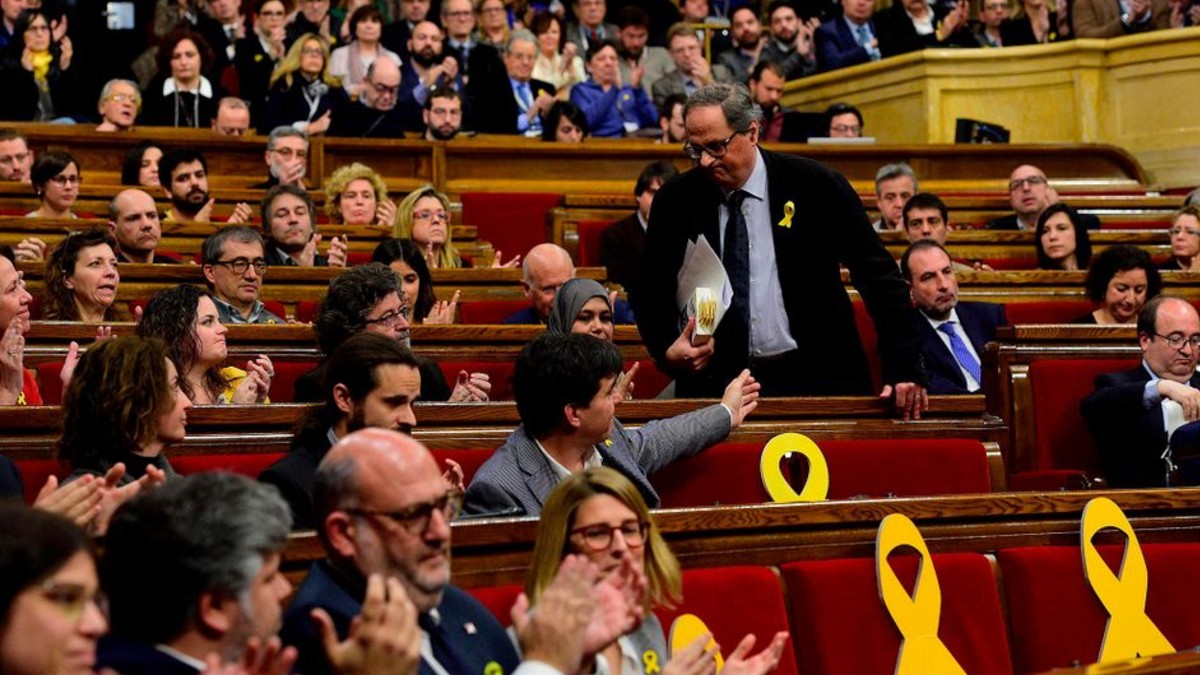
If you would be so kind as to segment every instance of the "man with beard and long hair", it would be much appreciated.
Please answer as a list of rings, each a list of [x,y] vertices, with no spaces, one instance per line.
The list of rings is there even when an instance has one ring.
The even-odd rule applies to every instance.
[[[159,163],[159,178],[165,194],[171,201],[172,205],[162,217],[163,221],[182,221],[211,222],[215,200],[210,198],[208,190],[208,165],[201,152],[189,148],[180,148],[165,152]],[[244,224],[251,219],[252,213],[248,204],[239,201],[228,220],[227,224]]]
[[[428,101],[431,90],[452,87],[461,90],[462,81],[459,75],[459,64],[455,58],[444,53],[444,33],[437,25],[429,21],[423,21],[416,24],[407,43],[410,58],[403,64],[401,84],[397,106],[401,111],[406,131],[423,131],[422,108]]]
[[[427,140],[450,140],[457,136],[462,127],[462,98],[458,91],[452,87],[441,89],[433,89],[424,106],[423,117],[426,126],[423,138]]]

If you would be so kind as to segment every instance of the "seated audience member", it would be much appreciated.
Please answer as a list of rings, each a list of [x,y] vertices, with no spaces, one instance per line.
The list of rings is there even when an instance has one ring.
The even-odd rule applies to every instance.
[[[402,80],[399,67],[388,58],[381,58],[375,60],[367,70],[358,99],[346,103],[340,108],[333,111],[328,136],[375,138],[403,138],[405,127],[402,111],[396,107]]]
[[[323,134],[329,129],[333,109],[344,106],[341,81],[329,74],[329,43],[313,33],[306,33],[295,39],[287,53],[271,74],[268,86],[265,118],[259,128],[260,133],[281,126],[290,126],[309,135]]]
[[[879,47],[881,54],[885,57],[917,51],[925,48],[976,47],[975,39],[967,27],[970,9],[966,0],[959,0],[951,4],[938,3],[930,4],[923,0],[909,0],[905,2],[895,2],[875,16],[875,24],[878,28]]]
[[[95,131],[108,132],[128,131],[132,129],[142,104],[141,94],[135,82],[123,79],[112,79],[105,84],[101,91],[98,106],[98,110],[101,120]]]
[[[349,337],[361,332],[378,333],[390,338],[407,348],[411,345],[408,318],[410,308],[401,293],[400,280],[392,270],[378,262],[348,269],[333,280],[319,307],[313,328],[323,354],[330,355]],[[418,357],[421,375],[421,400],[433,401],[467,402],[487,400],[491,386],[488,374],[460,371],[453,389],[448,385],[440,368],[431,360]],[[297,378],[295,385],[295,401],[312,402],[325,400],[321,383],[325,367],[323,362],[313,370]]]
[[[201,252],[203,272],[218,313],[218,320],[224,324],[283,324],[283,319],[266,310],[260,298],[263,279],[269,265],[265,260],[263,239],[257,231],[245,226],[228,226],[209,236],[202,245]]]
[[[78,196],[81,179],[81,171],[78,163],[69,153],[62,151],[49,151],[38,157],[31,170],[31,184],[40,201],[40,206],[25,217],[41,218],[72,219],[77,217],[71,210]]]
[[[380,44],[384,21],[382,14],[373,4],[361,6],[352,13],[348,21],[350,40],[346,45],[333,50],[330,60],[329,71],[332,76],[338,78],[347,92],[353,98],[371,87],[370,70],[381,58],[392,62],[398,75],[401,59],[398,55]]]
[[[978,14],[979,19],[973,30],[976,41],[980,47],[989,48],[995,48],[1005,46],[1003,29],[1004,23],[1009,17],[1010,8],[1008,0],[984,0],[979,6]]]
[[[910,244],[922,240],[933,241],[941,246],[945,247],[948,235],[951,228],[947,208],[940,198],[930,193],[917,193],[903,207],[903,217],[904,229]],[[952,259],[952,266],[956,272],[980,270],[992,271],[991,267],[978,261],[972,264]]]
[[[794,4],[788,0],[774,0],[768,5],[766,13],[770,35],[758,56],[758,61],[773,61],[783,66],[787,80],[793,80],[817,72],[817,55],[814,32],[822,23],[816,18],[802,19],[798,16]]]
[[[752,67],[759,61],[759,57],[769,37],[764,34],[756,9],[748,5],[734,8],[730,14],[732,48],[716,55],[717,61],[728,69],[734,81],[747,84]]]
[[[1065,2],[1054,4],[1063,11],[1049,9],[1047,0],[1022,0],[1014,17],[1003,22],[999,28],[1004,46],[1015,46],[1039,44],[1068,40],[1073,37],[1070,13]]]
[[[589,135],[587,118],[582,110],[571,101],[559,101],[551,106],[543,126],[542,140],[569,143],[580,143]]]
[[[393,238],[380,243],[373,252],[371,261],[388,266],[400,279],[403,301],[412,308],[411,317],[414,323],[429,324],[455,324],[455,314],[460,293],[456,291],[451,301],[437,301],[432,280],[422,248],[410,240]]]
[[[828,136],[832,138],[861,138],[865,126],[861,112],[855,107],[846,103],[835,103],[825,110],[825,115],[828,121]]]
[[[76,91],[79,85],[78,67],[72,68],[74,54],[71,39],[65,35],[65,25],[60,29],[47,10],[42,10],[41,3],[25,2],[26,7],[18,16],[13,25],[13,33],[0,61],[0,91],[4,92],[3,101],[0,105],[0,118],[17,121],[48,122],[61,118],[70,118],[76,111]]]
[[[89,535],[65,518],[28,507],[14,500],[5,500],[0,505],[0,519],[5,525],[0,530],[0,630],[0,663],[5,673],[11,675],[92,673],[98,640],[107,630],[108,625],[96,569],[96,550]]]
[[[265,190],[280,184],[292,184],[304,189],[304,179],[307,169],[307,158],[309,150],[309,142],[306,134],[290,126],[280,126],[270,132],[264,156],[264,160],[268,169],[268,176],[265,181],[251,186],[251,189],[261,189]]]
[[[25,369],[23,360],[24,348],[23,334],[29,330],[32,295],[26,290],[22,273],[17,270],[10,251],[6,250],[0,256],[0,406],[25,405],[42,405],[42,400],[35,376],[30,370]]]
[[[59,459],[69,466],[75,477],[91,474],[122,485],[138,482],[143,488],[160,484],[176,475],[163,452],[169,446],[185,439],[186,413],[193,405],[180,387],[180,378],[161,341],[131,336],[100,341],[81,356],[62,399],[62,433],[57,445]]]
[[[504,49],[504,61],[507,74],[506,87],[495,87],[494,96],[481,95],[475,101],[479,111],[485,113],[476,116],[474,129],[480,133],[513,134],[531,137],[540,137],[542,133],[543,117],[555,101],[556,88],[552,83],[531,79],[537,51],[536,37],[528,30],[520,29],[512,32]]]
[[[1121,324],[1133,324],[1146,301],[1158,295],[1162,285],[1161,277],[1147,252],[1134,246],[1118,245],[1107,249],[1094,257],[1088,271],[1085,283],[1088,298],[1099,306],[1096,310],[1076,319],[1071,323],[1104,325]]]
[[[1038,264],[1038,269],[1074,271],[1087,270],[1091,260],[1091,247],[1089,235],[1078,213],[1070,207],[1060,202],[1047,207],[1038,218],[1035,234],[1035,242]]]
[[[545,11],[536,13],[529,26],[537,38],[538,44],[538,51],[533,72],[533,78],[553,84],[559,92],[568,93],[573,86],[586,78],[583,62],[578,53],[577,44],[565,41],[562,18]]]
[[[640,275],[645,247],[646,230],[651,206],[656,193],[663,184],[679,174],[673,163],[667,161],[653,162],[645,167],[636,181],[634,192],[637,206],[635,212],[605,229],[600,236],[600,262],[608,270],[608,280],[620,284],[628,291],[634,288]]]
[[[315,647],[322,641],[311,617],[315,613],[327,614],[320,624],[338,626],[338,640],[356,623],[350,618],[363,607],[357,599],[366,580],[395,574],[393,595],[406,596],[416,608],[422,628],[421,673],[579,673],[581,662],[636,626],[642,614],[640,593],[624,592],[621,588],[642,588],[645,576],[627,562],[605,577],[595,565],[571,557],[545,594],[537,612],[514,613],[514,631],[525,659],[532,663],[520,667],[513,641],[484,605],[450,583],[451,523],[461,510],[461,490],[442,475],[430,452],[416,440],[394,431],[368,428],[340,440],[321,463],[315,477],[315,522],[326,558],[312,566],[285,615],[281,637],[300,651],[296,669],[309,675],[329,673],[327,658]]]
[[[1168,4],[1170,9],[1169,18],[1169,24],[1171,28],[1182,28],[1200,25],[1200,6],[1183,0],[1168,0]]]
[[[875,7],[872,0],[841,0],[843,12],[841,18],[832,18],[818,27],[814,32],[819,68],[823,73],[851,66],[880,60],[882,54],[879,44],[879,31],[873,16]]]
[[[285,56],[287,47],[285,20],[288,8],[283,0],[256,0],[252,3],[247,3],[253,10],[253,31],[236,41],[233,66],[237,76],[239,97],[250,103],[251,123],[253,128],[262,128],[265,105],[271,75]]]
[[[643,70],[642,87],[651,95],[654,83],[674,68],[669,52],[662,46],[648,45],[650,18],[646,11],[640,7],[630,4],[620,9],[616,16],[618,51],[620,59],[619,66],[622,81],[629,80],[635,67]],[[574,55],[574,44],[569,48]],[[582,67],[582,63],[576,56],[576,60]]]
[[[0,181],[29,183],[31,178],[31,169],[33,164],[35,153],[29,148],[27,140],[22,133],[13,129],[0,129]]]
[[[161,187],[158,168],[164,152],[153,141],[141,141],[127,152],[122,164],[121,179],[121,185],[126,186],[152,187],[156,188]]]
[[[213,51],[204,37],[185,28],[179,28],[166,35],[158,46],[157,59],[158,73],[145,89],[144,106],[138,122],[148,126],[166,126],[196,128],[208,128],[216,116],[217,102],[225,96],[224,89],[204,76],[214,59]]]
[[[159,179],[164,193],[173,203],[161,220],[177,221],[211,222],[215,200],[209,197],[208,164],[201,152],[188,148],[176,148],[165,153],[159,163]],[[248,204],[239,201],[233,213],[227,220],[227,224],[244,224],[250,220],[252,213]]]
[[[875,185],[877,205],[881,218],[873,223],[875,231],[898,230],[903,229],[903,206],[919,191],[917,178],[912,168],[906,162],[884,165],[876,172]]]
[[[610,300],[610,292],[594,280],[576,278],[567,280],[555,295],[554,303],[547,324],[547,332],[559,334],[574,333],[585,333],[607,342],[612,342],[614,333],[613,315]]]
[[[462,100],[458,90],[453,87],[431,89],[423,107],[422,116],[425,127],[424,139],[432,141],[446,141],[454,139],[461,130],[463,117]]]
[[[46,261],[44,280],[44,294],[41,305],[42,316],[47,320],[109,323],[125,319],[127,314],[116,301],[119,282],[118,263],[115,251],[117,242],[106,228],[94,227],[81,233],[68,235],[49,254]]]
[[[937,241],[921,240],[912,244],[901,257],[901,272],[909,286],[912,299],[915,306],[914,323],[920,336],[925,366],[930,382],[928,390],[932,394],[964,394],[978,392],[982,385],[981,356],[987,343],[994,341],[997,327],[1008,325],[1003,305],[978,302],[961,302],[958,298],[958,285],[953,264],[946,250]]]
[[[1197,360],[1200,355],[1200,319],[1195,308],[1184,298],[1160,295],[1146,302],[1138,316],[1137,325],[1138,342],[1142,353],[1142,363],[1131,370],[1097,376],[1094,391],[1083,400],[1080,410],[1093,436],[1106,479],[1112,488],[1145,488],[1171,485],[1170,475],[1174,467],[1168,452],[1168,436],[1165,425],[1166,402],[1170,400],[1182,407],[1184,420],[1193,421],[1197,418],[1196,406],[1200,377],[1196,372]]]
[[[1042,212],[1049,206],[1059,201],[1058,193],[1051,187],[1045,174],[1037,166],[1023,165],[1015,168],[1010,177],[1009,187],[1010,201],[1015,213],[988,222],[988,229],[999,230],[1027,230],[1034,229]],[[1078,214],[1085,229],[1100,229],[1100,222],[1094,215]]]
[[[711,65],[706,58],[700,40],[691,24],[681,21],[671,26],[667,33],[667,46],[675,68],[655,81],[652,88],[655,105],[662,106],[669,95],[676,94],[690,95],[705,85],[715,82],[731,82],[733,78],[730,72],[722,64]]]
[[[418,24],[424,21],[435,21],[436,17],[431,12],[431,2],[427,0],[402,0],[392,5],[393,10],[398,8],[398,12],[393,12],[392,21],[384,26],[381,42],[384,46],[396,52],[403,60],[408,61],[412,52],[407,43]]]
[[[263,471],[258,480],[276,487],[290,506],[295,529],[311,529],[321,527],[313,515],[313,482],[318,466],[334,444],[354,431],[365,428],[383,428],[410,434],[417,423],[412,404],[419,398],[422,383],[417,358],[397,341],[378,334],[363,332],[347,338],[332,354],[326,363],[317,406],[307,413],[298,426],[288,454]]]
[[[1073,5],[1071,11],[1075,37],[1083,38],[1110,38],[1129,34],[1170,28],[1171,16],[1171,9],[1167,0],[1134,0],[1125,5],[1113,4],[1099,0],[1078,0]]]
[[[403,239],[410,239],[423,250],[429,268],[452,268],[471,267],[470,262],[463,259],[452,245],[450,227],[450,202],[447,196],[439,192],[429,183],[412,192],[398,205],[394,236]],[[520,261],[519,255],[506,262],[501,262],[502,251],[496,250],[490,267],[515,267]]]
[[[522,264],[523,276],[521,283],[522,293],[530,302],[530,306],[504,318],[504,324],[546,324],[553,306],[555,295],[560,287],[569,279],[575,278],[576,271],[569,253],[564,249],[554,244],[547,243],[536,246],[530,250]],[[616,309],[616,324],[634,324],[632,311],[626,303],[618,301]]]
[[[480,0],[476,4],[476,11],[480,19],[477,32],[480,43],[491,46],[499,50],[506,46],[511,33],[508,23],[508,11],[503,0]]]
[[[576,20],[569,24],[566,31],[566,40],[577,45],[580,51],[586,51],[594,42],[602,40],[614,40],[618,32],[617,26],[605,21],[607,10],[606,0],[575,0],[572,4],[572,10]]]
[[[636,630],[624,635],[600,654],[611,672],[622,672],[630,654],[640,654],[645,663],[655,663],[664,668],[688,658],[676,645],[673,661],[669,661],[664,630],[653,609],[672,606],[681,599],[681,567],[660,533],[638,487],[618,471],[599,465],[573,474],[557,485],[547,498],[544,513],[539,523],[531,567],[526,576],[525,593],[535,607],[568,555],[585,556],[603,569],[629,558],[646,575],[646,617]],[[777,667],[788,638],[787,632],[778,632],[759,654],[748,656],[754,637],[748,634],[740,646],[724,662],[732,674],[765,675]],[[712,638],[705,633],[687,647],[688,653],[696,653]],[[705,655],[698,664],[710,669],[714,667]]]
[[[290,22],[286,26],[288,44],[293,44],[306,34],[313,34],[326,45],[338,44],[341,31],[343,18],[331,11],[331,0],[324,0],[320,2],[299,3],[299,11],[292,14]]]
[[[333,223],[348,225],[377,225],[383,227],[393,227],[397,218],[397,205],[388,198],[388,188],[382,177],[368,166],[357,162],[336,169],[325,182],[326,201],[325,205],[326,211]]]
[[[652,507],[657,508],[661,503],[647,476],[723,440],[757,405],[759,386],[746,370],[729,384],[720,403],[668,419],[649,422],[638,430],[625,429],[614,417],[615,391],[623,362],[616,346],[590,335],[545,333],[526,346],[516,360],[513,382],[521,424],[477,471],[466,493],[465,508],[468,513],[502,512],[538,516],[551,489],[570,474],[601,464],[612,467],[629,479]]]
[[[157,338],[167,345],[168,355],[179,374],[179,387],[192,403],[198,405],[225,404],[250,404],[267,402],[273,369],[270,359],[264,355],[248,361],[246,371],[233,367],[222,367],[228,355],[225,337],[228,329],[220,322],[216,305],[210,294],[195,286],[184,284],[154,294],[150,299],[137,326],[137,334],[144,338]]]
[[[215,134],[223,136],[241,137],[250,133],[251,125],[251,116],[249,106],[242,98],[231,96],[225,96],[218,101],[216,112],[211,123],[211,129]]]
[[[678,94],[667,97],[659,110],[659,125],[662,130],[662,136],[658,142],[669,144],[681,144],[687,141],[686,132],[683,121],[683,109],[686,103],[686,96]]]
[[[783,68],[773,61],[759,61],[751,70],[747,86],[752,99],[762,110],[763,114],[761,141],[773,142],[797,140],[799,139],[784,138],[784,122],[787,115],[791,110],[780,103],[785,82]]]
[[[328,248],[328,257],[319,253],[318,247],[322,240],[321,234],[317,234],[314,220],[315,206],[309,193],[297,185],[281,184],[268,189],[261,205],[261,212],[266,249],[263,255],[268,265],[346,267],[347,243],[344,237],[333,237]]]
[[[635,70],[627,83],[621,81],[615,43],[604,41],[593,41],[587,49],[587,68],[591,78],[571,88],[570,99],[584,114],[590,134],[596,137],[618,137],[633,134],[640,129],[657,126],[658,113],[649,97],[641,86],[641,71]]]
[[[414,26],[405,46],[410,55],[401,70],[401,85],[398,97],[398,103],[407,130],[416,130],[420,128],[420,111],[428,101],[430,91],[437,89],[454,89],[462,91],[464,82],[459,76],[459,64],[455,57],[445,54],[443,32],[433,21],[421,21]]]
[[[1172,251],[1171,257],[1159,268],[1164,271],[1200,271],[1200,205],[1190,204],[1183,207],[1176,215],[1169,231]]]
[[[157,207],[152,197],[142,190],[130,189],[118,193],[109,203],[109,227],[116,240],[116,253],[118,263],[162,264],[181,264],[181,259],[156,252],[162,233]]]

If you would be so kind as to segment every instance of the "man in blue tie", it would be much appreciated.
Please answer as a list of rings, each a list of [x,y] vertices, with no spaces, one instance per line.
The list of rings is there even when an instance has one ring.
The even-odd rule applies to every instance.
[[[816,30],[815,37],[819,70],[824,72],[878,60],[882,57],[878,46],[877,33],[872,19],[874,8],[873,0],[841,0],[843,17],[825,22]]]
[[[963,394],[980,392],[982,383],[981,356],[987,343],[995,339],[996,327],[1007,324],[1003,306],[989,303],[958,302],[958,286],[950,256],[941,245],[931,240],[918,240],[906,250],[901,259],[901,271],[909,286],[912,299],[916,307],[914,322],[920,335],[925,367],[929,378],[929,394]]]
[[[512,92],[507,118],[513,126],[513,132],[530,137],[541,137],[543,118],[555,101],[556,88],[549,83],[531,78],[538,50],[537,39],[529,30],[520,29],[513,32],[506,46],[504,60]],[[498,115],[507,108],[502,107],[491,113]]]

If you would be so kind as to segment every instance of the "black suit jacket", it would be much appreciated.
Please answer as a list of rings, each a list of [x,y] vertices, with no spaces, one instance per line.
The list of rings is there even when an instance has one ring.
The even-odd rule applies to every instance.
[[[925,367],[929,377],[929,394],[968,394],[966,379],[948,347],[919,310],[913,310],[914,323],[920,336]],[[959,302],[956,307],[958,319],[977,353],[982,360],[985,344],[995,340],[996,328],[1007,324],[1003,305],[975,302]]]
[[[261,129],[265,125],[268,89],[270,77],[276,65],[276,61],[263,48],[257,33],[250,32],[247,37],[237,40],[234,64],[238,77],[239,96],[250,103],[251,122],[252,128]]]
[[[970,31],[963,28],[953,33],[944,41],[939,42],[936,36],[936,31],[927,35],[919,35],[903,4],[898,2],[890,7],[874,15],[874,23],[878,30],[878,45],[883,58],[921,50],[927,47],[937,48],[956,47],[977,47],[978,45]],[[946,8],[941,2],[933,6],[935,28],[943,19],[946,13]]]
[[[517,118],[522,112],[506,71],[502,86],[498,83],[493,86],[481,87],[476,92],[473,108],[481,113],[475,120],[475,130],[481,133],[488,133],[514,135],[519,134]],[[556,87],[550,83],[532,78],[529,82],[531,101],[535,101],[540,93],[556,94]],[[470,87],[475,81],[472,75]]]
[[[1102,466],[1109,484],[1114,488],[1162,487],[1166,485],[1166,466],[1162,456],[1168,441],[1164,425],[1161,406],[1143,407],[1143,395],[1146,383],[1150,381],[1150,374],[1140,365],[1132,370],[1098,376],[1095,381],[1096,390],[1082,401],[1080,410],[1093,436]],[[1188,385],[1200,389],[1200,376],[1193,376]]]
[[[293,530],[310,530],[316,527],[313,509],[313,488],[315,473],[320,463],[331,447],[328,435],[321,433],[314,433],[294,439],[290,453],[266,469],[257,477],[262,482],[273,485],[278,489],[291,509],[293,520]]]
[[[771,226],[783,299],[792,337],[797,341],[796,391],[808,395],[871,394],[871,374],[856,328],[853,308],[841,280],[840,264],[849,267],[855,287],[865,300],[880,338],[884,382],[926,382],[917,335],[910,322],[909,294],[896,265],[873,230],[857,194],[843,176],[809,159],[760,150],[767,172]],[[698,167],[667,182],[656,195],[650,216],[645,259],[655,263],[643,266],[643,275],[632,297],[641,335],[652,356],[666,369],[665,352],[685,324],[674,299],[686,244],[703,234],[719,255],[721,243],[717,209],[724,198],[722,190]],[[676,373],[679,395],[720,396],[724,388],[748,363],[748,354],[730,345],[745,344],[745,327],[729,315],[715,333],[716,350],[707,367],[698,373]],[[788,202],[796,209],[790,227],[780,226]]]
[[[24,500],[24,495],[23,482],[20,473],[13,461],[6,456],[0,455],[0,499],[14,498]]]
[[[609,280],[621,284],[628,292],[635,287],[640,274],[645,249],[646,235],[636,213],[609,226],[600,234],[600,262],[606,267]]]
[[[495,124],[496,112],[485,107],[489,100],[499,100],[503,92],[511,96],[511,89],[506,68],[499,51],[492,46],[476,42],[471,48],[466,59],[462,59],[462,52],[447,43],[444,49],[446,55],[454,56],[460,65],[460,79],[466,78],[467,82],[463,106],[463,120],[462,129],[487,133],[496,133],[488,129],[488,124]]]
[[[97,648],[97,672],[101,669],[111,669],[124,675],[194,675],[197,670],[148,643],[108,635],[101,638]]]
[[[860,64],[871,62],[870,54],[861,46],[845,21],[839,17],[826,22],[817,28],[814,35],[819,71],[825,72]],[[879,32],[874,21],[870,21],[872,35],[879,41]]]
[[[987,229],[992,230],[1021,230],[1016,213],[1013,213],[990,221],[987,225]],[[1099,230],[1101,226],[1099,218],[1091,214],[1080,213],[1079,215],[1082,223],[1087,230]]]
[[[380,138],[404,138],[405,134],[403,112],[398,106],[386,111],[380,111],[369,107],[361,102],[345,99],[333,110],[328,135],[339,137]]]

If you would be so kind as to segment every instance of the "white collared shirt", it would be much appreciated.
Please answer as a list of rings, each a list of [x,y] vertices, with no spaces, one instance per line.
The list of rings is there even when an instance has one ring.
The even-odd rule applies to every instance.
[[[163,644],[156,644],[155,648],[160,651],[190,667],[195,669],[199,672],[204,672],[208,666],[204,661],[193,657]]]
[[[572,473],[552,456],[537,439],[534,439],[537,446],[549,462],[552,470],[560,482],[570,477]],[[589,458],[584,461],[583,466],[584,470],[597,467],[602,466],[602,459],[600,453],[593,448]]]
[[[966,333],[958,317],[956,309],[952,309],[948,318],[944,320],[935,320],[922,312],[922,316],[926,319],[953,357],[954,353],[950,343],[950,336],[940,330],[941,325],[953,321],[953,329],[968,350],[975,358],[977,362],[982,363],[969,337]],[[980,389],[982,385],[959,363],[959,368],[966,381],[968,392],[974,392]],[[958,362],[956,357],[954,362]]]
[[[181,90],[181,93],[199,93],[200,96],[211,99],[213,96],[213,89],[209,80],[205,77],[201,76],[198,88],[194,90]],[[177,85],[174,77],[169,77],[164,80],[162,91],[162,96],[167,96],[176,93],[177,89]]]

